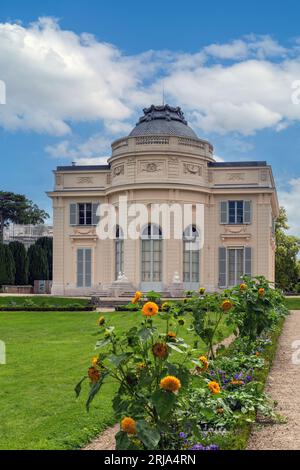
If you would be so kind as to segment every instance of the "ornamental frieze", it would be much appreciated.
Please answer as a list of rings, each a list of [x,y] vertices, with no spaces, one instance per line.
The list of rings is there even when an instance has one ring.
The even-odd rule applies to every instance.
[[[118,177],[116,176],[124,175],[124,165],[119,165],[115,167],[114,166],[113,173],[113,177]]]
[[[202,176],[202,165],[200,165],[192,163],[185,162],[183,165],[183,170],[185,174],[188,174],[196,176]]]
[[[80,184],[92,184],[93,182],[93,177],[78,177],[77,179],[77,183]]]

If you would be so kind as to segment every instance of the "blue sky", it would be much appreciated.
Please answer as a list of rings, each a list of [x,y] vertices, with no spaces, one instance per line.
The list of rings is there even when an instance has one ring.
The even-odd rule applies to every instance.
[[[52,171],[57,165],[68,164],[75,159],[78,163],[103,162],[109,154],[111,141],[127,133],[134,125],[144,106],[160,102],[163,82],[167,101],[172,105],[181,105],[191,125],[200,137],[210,140],[214,144],[216,156],[225,160],[266,160],[272,164],[278,187],[280,200],[287,208],[293,232],[300,235],[300,224],[297,213],[300,202],[300,105],[292,102],[292,84],[300,78],[300,39],[299,22],[300,6],[297,1],[216,1],[212,2],[196,1],[106,1],[92,0],[30,1],[2,0],[0,11],[0,80],[6,81],[7,103],[0,106],[0,185],[2,189],[24,193],[50,212],[50,202],[45,194],[53,185]]]

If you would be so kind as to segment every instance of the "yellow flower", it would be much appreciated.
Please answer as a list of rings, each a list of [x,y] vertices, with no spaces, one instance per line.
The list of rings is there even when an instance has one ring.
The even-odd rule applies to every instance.
[[[245,383],[241,380],[232,380],[231,383],[233,385],[242,385]]]
[[[138,364],[137,363],[137,368],[140,372],[141,370],[146,368],[146,364],[143,362]]]
[[[100,372],[93,366],[88,369],[88,376],[92,382],[93,383],[95,383],[99,381],[100,377]]]
[[[241,283],[240,286],[240,290],[242,290],[242,291],[247,289],[247,285],[245,283]]]
[[[201,356],[200,355],[199,360],[203,365],[203,367],[198,369],[201,371],[206,371],[208,369],[209,363],[209,362],[206,356]]]
[[[216,410],[218,414],[223,414],[224,413],[224,409],[222,408],[217,408],[217,410]]]
[[[181,387],[181,383],[179,379],[173,376],[167,376],[160,380],[160,387],[165,390],[170,392],[174,392],[178,391]]]
[[[159,358],[162,359],[166,359],[168,355],[168,348],[166,344],[157,342],[153,345],[152,350],[154,356]]]
[[[263,297],[265,293],[265,289],[263,288],[259,288],[258,291],[258,295],[262,297],[262,295]]]
[[[208,386],[210,390],[213,394],[219,394],[220,392],[220,386],[217,382],[213,381],[212,381],[208,383]]]
[[[260,356],[260,352],[258,350],[255,354],[257,357]]]
[[[164,311],[169,311],[170,307],[171,307],[169,303],[168,302],[164,302],[161,306],[161,310]]]
[[[202,288],[199,288],[199,293],[200,295],[204,295],[206,289],[204,287],[200,287]]]
[[[136,421],[130,417],[125,417],[121,422],[121,427],[122,431],[128,433],[126,434],[131,434],[135,435],[137,431],[136,430]]]
[[[142,297],[142,293],[140,291],[136,291],[136,292],[133,299],[132,298],[132,303],[134,303],[134,304],[140,301],[141,297]]]
[[[105,318],[102,316],[101,316],[98,321],[98,325],[101,326],[105,323]]]
[[[224,312],[230,311],[229,310],[233,307],[233,303],[228,299],[226,299],[222,302],[221,307]]]
[[[172,341],[173,339],[173,342],[176,338],[176,333],[171,331],[170,330],[167,334],[167,338],[170,342],[170,340]]]
[[[157,304],[153,302],[146,302],[142,309],[142,314],[145,316],[149,317],[153,316],[157,314],[159,309]]]
[[[99,359],[98,357],[93,357],[92,361],[92,365],[95,367],[98,365]]]

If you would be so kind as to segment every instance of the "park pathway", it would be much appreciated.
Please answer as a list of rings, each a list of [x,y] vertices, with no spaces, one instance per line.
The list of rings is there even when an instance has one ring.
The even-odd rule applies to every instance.
[[[256,424],[253,428],[248,444],[248,450],[300,450],[300,364],[293,364],[292,360],[292,356],[295,351],[292,347],[293,342],[300,339],[300,311],[291,311],[291,313],[286,319],[282,333],[280,337],[278,347],[274,361],[267,380],[266,391],[278,404],[276,410],[285,422],[282,424]],[[298,354],[298,362],[300,358],[300,354]]]

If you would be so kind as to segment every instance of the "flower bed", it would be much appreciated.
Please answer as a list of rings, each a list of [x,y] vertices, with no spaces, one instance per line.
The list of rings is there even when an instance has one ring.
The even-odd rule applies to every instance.
[[[100,354],[94,358],[91,367],[74,390],[79,396],[84,380],[89,379],[90,387],[86,405],[87,409],[105,381],[110,377],[118,381],[120,386],[113,400],[115,418],[121,422],[121,429],[116,436],[116,446],[118,450],[133,449],[174,449],[211,450],[244,448],[250,424],[258,411],[267,416],[274,416],[273,406],[263,392],[263,385],[276,344],[277,336],[287,311],[280,292],[270,288],[263,276],[253,279],[247,278],[239,285],[220,294],[205,294],[204,289],[181,302],[163,303],[160,308],[155,301],[144,301],[141,293],[137,292],[132,302],[141,311],[141,323],[125,332],[117,332],[104,316],[99,319],[99,338],[96,347],[100,349]],[[216,352],[214,347],[219,331],[218,327],[225,317],[226,324],[236,327],[236,341],[226,350],[221,346]],[[187,312],[192,312],[193,323],[189,330],[189,341],[184,341],[181,335],[186,326],[185,317]],[[159,330],[155,321],[157,314],[165,321],[165,329]],[[200,354],[199,338],[205,343],[207,350],[206,355]]]

